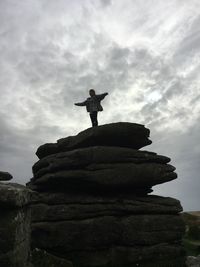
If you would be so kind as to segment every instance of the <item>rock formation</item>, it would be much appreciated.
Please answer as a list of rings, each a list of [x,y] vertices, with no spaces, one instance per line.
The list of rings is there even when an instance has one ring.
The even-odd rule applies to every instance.
[[[7,172],[0,171],[0,181],[8,181],[12,179],[13,178],[11,174]]]
[[[30,204],[34,196],[35,192],[32,191],[21,185],[14,183],[4,183],[0,182],[0,214],[1,212],[0,221],[0,267],[69,267],[74,267],[69,261],[60,258],[48,253],[43,249],[43,250],[35,248],[36,249],[31,250],[31,215]],[[12,177],[8,172],[6,175]]]
[[[30,193],[28,189],[23,186],[15,184],[6,184],[0,183],[0,214],[1,212],[0,221],[0,267],[28,267],[29,265],[28,260],[30,252],[30,210],[28,209],[28,205],[30,202]]]
[[[127,267],[140,266],[144,267],[157,266],[185,266],[185,254],[181,242],[184,231],[184,224],[179,214],[183,210],[178,200],[148,194],[152,191],[152,186],[170,181],[176,178],[175,168],[169,164],[170,159],[152,152],[140,151],[139,149],[152,143],[149,139],[149,130],[142,125],[130,123],[115,123],[85,130],[76,136],[72,136],[58,140],[56,144],[45,144],[37,149],[37,154],[40,159],[33,167],[33,177],[27,186],[37,192],[32,200],[32,245],[33,249],[45,250],[48,254],[61,259],[72,262],[74,267]]]

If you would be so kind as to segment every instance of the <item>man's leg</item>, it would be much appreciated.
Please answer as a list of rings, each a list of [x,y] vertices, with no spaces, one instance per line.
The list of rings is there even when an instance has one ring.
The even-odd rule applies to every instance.
[[[98,126],[97,116],[97,112],[91,112],[90,115],[91,120],[92,124],[93,127]]]
[[[98,126],[98,122],[97,118],[98,112],[96,112],[98,111],[94,112],[94,126]]]
[[[93,128],[94,126],[93,123],[94,125],[93,120],[93,113],[90,113],[90,117],[92,125]]]

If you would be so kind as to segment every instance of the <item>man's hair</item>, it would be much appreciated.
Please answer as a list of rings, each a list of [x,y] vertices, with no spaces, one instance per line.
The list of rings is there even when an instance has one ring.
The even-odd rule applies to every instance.
[[[94,89],[90,89],[89,92],[90,93],[94,93],[95,95],[95,90]]]

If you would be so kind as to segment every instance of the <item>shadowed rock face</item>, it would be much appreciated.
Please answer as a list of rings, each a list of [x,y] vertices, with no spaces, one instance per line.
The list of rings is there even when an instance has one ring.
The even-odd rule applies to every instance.
[[[0,183],[0,207],[5,208],[19,208],[28,205],[30,202],[31,196],[31,192],[25,187],[21,185],[13,183],[5,183],[7,184]]]
[[[150,215],[163,214],[174,215],[182,211],[182,208],[179,201],[172,198],[161,197],[152,195],[141,197],[126,194],[122,195],[105,195],[101,196],[85,194],[80,194],[52,193],[51,194],[47,193],[44,193],[36,195],[35,196],[34,204],[32,208],[33,221],[36,222],[49,221],[47,222],[74,220],[80,220],[90,218],[94,218],[104,216],[120,216],[144,214],[152,214]]]
[[[15,184],[6,184],[0,183],[0,241],[0,267],[28,267],[28,258],[30,250],[30,211],[27,207],[30,201],[30,193],[28,189],[23,186]]]
[[[71,251],[90,250],[100,250],[106,247],[108,248],[114,246],[150,246],[165,243],[174,243],[178,240],[180,240],[184,230],[183,224],[177,215],[127,215],[125,216],[103,216],[78,220],[58,221],[53,223],[51,222],[42,222],[34,223],[33,236],[34,234],[34,246],[39,245],[39,247],[47,248],[55,253],[60,253],[64,254]]]
[[[169,164],[170,158],[151,152],[137,150],[151,143],[148,137],[150,132],[143,125],[128,123],[116,123],[88,129],[75,136],[61,139],[55,144],[45,144],[38,149],[37,154],[40,160],[33,165],[33,177],[27,186],[37,191],[32,199],[32,247],[41,249],[52,255],[71,261],[74,267],[127,267],[140,266],[145,267],[156,266],[169,267],[185,266],[185,254],[181,242],[185,228],[179,213],[182,209],[180,202],[174,199],[148,195],[152,190],[152,186],[170,181],[177,178],[174,167]]]

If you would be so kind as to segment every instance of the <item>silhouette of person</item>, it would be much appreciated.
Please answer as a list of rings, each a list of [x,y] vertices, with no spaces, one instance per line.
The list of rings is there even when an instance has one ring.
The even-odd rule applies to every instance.
[[[91,121],[92,123],[92,127],[98,126],[98,122],[97,117],[99,111],[103,111],[103,107],[101,106],[101,102],[105,97],[109,93],[105,93],[97,95],[96,94],[94,89],[90,89],[89,92],[90,97],[89,97],[83,102],[79,103],[75,103],[76,106],[86,106],[86,109],[88,113],[89,111]]]

